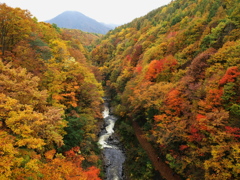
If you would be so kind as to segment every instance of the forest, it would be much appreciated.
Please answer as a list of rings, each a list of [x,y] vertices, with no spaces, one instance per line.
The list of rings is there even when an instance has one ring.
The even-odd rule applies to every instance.
[[[126,164],[126,173],[134,179],[151,179],[151,169],[144,159],[143,153],[129,136],[134,135],[132,126],[133,122],[141,126],[145,136],[158,152],[160,157],[166,161],[172,169],[184,179],[193,180],[205,179],[210,180],[240,179],[240,173],[240,94],[240,0],[175,0],[168,5],[154,10],[145,16],[136,19],[129,23],[110,31],[91,52],[92,63],[100,68],[103,76],[103,85],[107,87],[108,91],[112,98],[116,113],[120,118],[119,131],[128,148],[127,155],[129,159]]]
[[[105,35],[86,33],[79,30],[58,28],[56,24],[40,22],[27,10],[12,8],[0,2],[0,121],[0,180],[18,179],[36,179],[97,180],[104,179],[101,156],[101,151],[98,147],[97,137],[102,121],[102,111],[103,97],[107,95],[111,100],[115,115],[118,116],[117,131],[126,151],[125,173],[128,180],[151,180],[154,176],[154,168],[135,136],[133,123],[139,125],[149,143],[153,146],[161,159],[167,163],[171,169],[183,179],[190,180],[231,180],[240,178],[240,0],[176,0],[167,5],[156,9],[144,16],[110,31]]]
[[[99,75],[97,68],[93,67],[87,58],[88,49],[95,40],[101,37],[101,35],[87,33],[77,30],[61,29],[54,25],[42,22],[38,22],[28,11],[9,7],[5,4],[0,4],[0,48],[1,46],[0,77],[0,151],[1,156],[0,165],[0,180],[19,179],[44,179],[49,180],[54,179],[99,180],[100,166],[99,150],[96,142],[97,138],[98,124],[101,120],[101,107],[103,94],[103,90],[101,84],[97,79]]]

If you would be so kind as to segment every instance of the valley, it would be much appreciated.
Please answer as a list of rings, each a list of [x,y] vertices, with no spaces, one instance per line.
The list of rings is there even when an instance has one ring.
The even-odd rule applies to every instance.
[[[47,179],[95,180],[106,179],[147,180],[157,179],[214,180],[226,180],[239,179],[240,125],[240,19],[240,0],[175,0],[146,14],[114,29],[96,33],[82,31],[76,28],[69,29],[45,22],[40,22],[26,10],[11,7],[4,3],[0,3],[0,121],[0,151],[1,155],[0,166],[0,179]]]

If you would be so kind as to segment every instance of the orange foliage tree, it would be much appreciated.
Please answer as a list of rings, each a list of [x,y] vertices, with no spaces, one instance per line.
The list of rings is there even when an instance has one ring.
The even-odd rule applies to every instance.
[[[160,60],[154,60],[150,62],[148,70],[146,73],[145,78],[150,81],[154,81],[169,80],[170,77],[169,77],[174,70],[177,63],[176,59],[171,55],[170,55],[165,58]]]

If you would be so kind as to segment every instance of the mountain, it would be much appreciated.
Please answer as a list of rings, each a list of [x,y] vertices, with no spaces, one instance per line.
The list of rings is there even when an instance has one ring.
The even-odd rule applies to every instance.
[[[81,13],[76,11],[66,11],[61,14],[50,20],[46,21],[47,22],[52,24],[53,23],[57,24],[58,26],[62,28],[75,29],[79,29],[86,32],[96,33],[105,34],[110,30],[111,30],[111,28],[93,19],[88,17]]]

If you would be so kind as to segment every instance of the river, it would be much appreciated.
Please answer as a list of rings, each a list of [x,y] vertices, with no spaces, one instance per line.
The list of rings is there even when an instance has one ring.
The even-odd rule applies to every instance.
[[[114,133],[114,128],[116,120],[117,122],[117,117],[113,115],[110,114],[109,106],[109,102],[106,98],[104,105],[103,117],[104,119],[104,127],[101,131],[99,135],[99,142],[98,140],[99,145],[102,150],[104,163],[105,167],[105,172],[106,180],[124,180],[123,169],[123,164],[125,160],[125,156],[122,149],[119,141]]]

